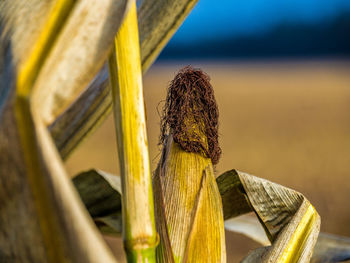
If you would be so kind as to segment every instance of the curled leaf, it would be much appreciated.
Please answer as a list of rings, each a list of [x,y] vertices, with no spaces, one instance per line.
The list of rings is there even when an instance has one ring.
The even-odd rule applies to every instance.
[[[243,188],[249,204],[252,208],[264,228],[267,235],[272,244],[271,246],[251,253],[243,262],[255,262],[257,255],[264,262],[309,262],[311,258],[318,235],[320,226],[320,219],[316,211],[305,197],[299,193],[295,191],[257,177],[244,173],[235,170],[231,170],[222,175],[235,177],[235,181],[239,180]]]

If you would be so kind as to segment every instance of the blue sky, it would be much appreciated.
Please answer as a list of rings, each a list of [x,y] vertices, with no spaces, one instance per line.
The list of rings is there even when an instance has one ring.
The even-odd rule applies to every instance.
[[[189,42],[216,37],[221,37],[229,35],[236,36],[259,34],[263,33],[282,23],[305,24],[326,22],[335,16],[345,11],[350,12],[350,0],[218,0],[200,0],[172,40],[172,44]]]

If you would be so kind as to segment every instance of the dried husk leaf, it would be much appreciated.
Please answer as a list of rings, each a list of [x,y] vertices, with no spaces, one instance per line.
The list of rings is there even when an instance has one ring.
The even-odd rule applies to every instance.
[[[309,262],[311,258],[318,235],[320,226],[320,219],[316,211],[304,196],[295,191],[254,176],[234,170],[225,173],[225,176],[231,176],[238,177],[241,182],[250,204],[263,226],[269,239],[272,243],[271,247],[253,252],[242,262],[256,262],[256,257],[260,258],[261,262]]]
[[[120,177],[115,175],[111,175],[101,171],[90,170],[82,173],[74,177],[72,180],[81,198],[92,218],[97,218],[106,216],[110,216],[115,213],[121,213],[121,182]]]
[[[122,219],[121,212],[122,208],[121,193],[121,178],[116,175],[112,175],[100,170],[88,170],[90,171],[83,172],[73,178],[72,180],[86,208],[98,227],[102,233],[120,236],[122,232]]]
[[[216,181],[221,195],[224,214],[224,219],[226,220],[232,218],[251,212],[252,208],[249,203],[248,198],[242,185],[239,177],[234,175],[231,171],[229,171],[217,177]]]
[[[120,176],[112,175],[100,170],[88,170],[90,171],[83,172],[74,177],[72,181],[76,188],[91,217],[92,217],[102,233],[113,234],[119,236],[121,235],[122,225],[122,220],[117,216],[121,214],[121,180]]]
[[[350,259],[350,238],[343,237],[322,233],[317,237],[319,226],[319,217],[315,212],[310,204],[303,195],[292,190],[270,182],[235,170],[231,170],[223,174],[216,179],[222,196],[225,215],[225,219],[229,219],[224,223],[227,229],[242,233],[259,242],[264,245],[273,245],[257,249],[242,262],[286,262],[309,262],[312,254],[311,262],[341,262]],[[250,211],[254,211],[258,216],[259,221],[249,216],[242,216],[231,219],[229,218],[244,214]],[[230,202],[229,196],[231,196],[231,200],[241,200],[239,206],[234,202]],[[312,253],[316,238],[317,242]],[[278,257],[279,252],[284,258]],[[300,228],[304,223],[305,229]],[[245,201],[242,196],[247,196]],[[306,205],[310,209],[304,209]],[[251,210],[247,207],[250,206]]]
[[[128,10],[131,1],[107,0],[86,0],[78,2],[67,20],[63,29],[42,68],[35,83],[34,89],[37,90],[33,99],[33,104],[41,114],[45,124],[51,124],[77,97],[85,88],[101,68],[111,51],[114,38],[121,22],[124,17],[124,12]]]

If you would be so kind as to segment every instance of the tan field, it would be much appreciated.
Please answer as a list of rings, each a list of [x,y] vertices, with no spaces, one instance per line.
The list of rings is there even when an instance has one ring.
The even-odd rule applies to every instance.
[[[350,61],[299,61],[297,62],[258,62],[232,63],[212,62],[190,63],[196,67],[200,67],[210,75],[220,111],[220,141],[223,153],[221,161],[216,168],[217,174],[233,168],[282,184],[303,193],[317,209],[322,219],[322,231],[350,237]],[[86,140],[67,162],[67,169],[71,175],[90,168],[98,168],[114,173],[119,173],[113,122],[111,116],[94,135]],[[153,66],[144,78],[144,86],[147,114],[149,143],[152,168],[156,166],[159,155],[157,143],[159,134],[159,116],[157,112],[157,104],[165,98],[167,85],[179,68],[188,64],[172,62],[174,63],[159,63]],[[227,233],[227,242],[228,262],[238,262],[251,249],[260,245],[237,234]],[[120,240],[114,240],[107,238],[110,242],[120,244]]]

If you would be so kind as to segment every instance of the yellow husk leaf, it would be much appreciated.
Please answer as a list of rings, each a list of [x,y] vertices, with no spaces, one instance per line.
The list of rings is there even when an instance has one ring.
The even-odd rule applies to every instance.
[[[156,211],[156,217],[157,229],[160,236],[160,244],[156,251],[158,262],[226,262],[226,258],[223,216],[221,197],[214,177],[213,168],[210,158],[206,158],[200,154],[186,152],[169,136],[159,165],[153,179]]]

